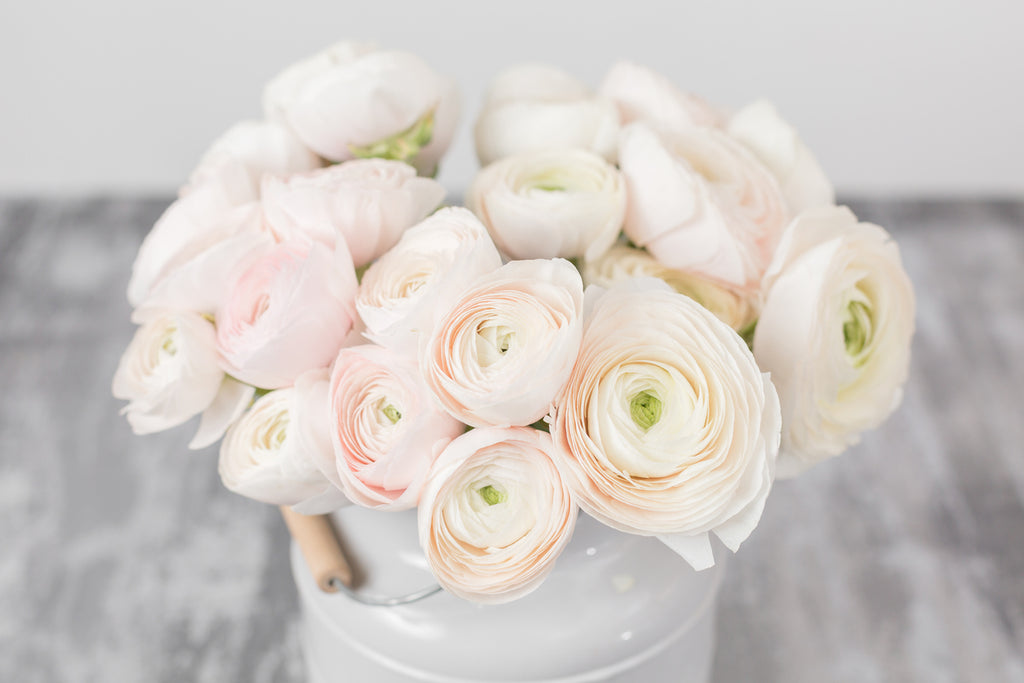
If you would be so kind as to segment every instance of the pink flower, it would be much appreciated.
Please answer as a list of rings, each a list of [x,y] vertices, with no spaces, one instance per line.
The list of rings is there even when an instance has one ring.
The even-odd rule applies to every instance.
[[[356,277],[349,255],[342,244],[333,255],[321,244],[284,243],[270,247],[232,282],[226,302],[216,315],[218,349],[229,373],[245,382],[264,388],[278,388],[290,386],[299,375],[308,370],[327,367],[336,355],[354,321],[354,298],[357,287]]]
[[[599,94],[615,102],[624,125],[637,121],[645,122],[660,130],[674,130],[696,126],[721,126],[725,119],[709,104],[700,98],[679,88],[666,77],[649,68],[629,62],[623,61],[615,64],[606,75],[599,88]]]

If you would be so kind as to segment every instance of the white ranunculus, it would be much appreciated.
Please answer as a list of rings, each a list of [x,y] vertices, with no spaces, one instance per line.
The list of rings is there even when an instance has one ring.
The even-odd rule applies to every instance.
[[[795,129],[780,117],[774,106],[769,101],[759,100],[745,107],[734,114],[728,122],[728,132],[752,151],[776,177],[791,213],[796,214],[810,208],[833,205],[835,201],[834,189],[815,157],[803,142]]]
[[[404,52],[375,50],[370,44],[339,43],[316,55],[288,68],[269,83],[264,92],[264,109],[271,120],[286,122],[306,145],[324,158],[335,161],[364,157],[377,157],[407,161],[426,174],[432,173],[451,142],[458,116],[458,93],[453,81],[438,74],[417,56]]]
[[[713,532],[733,551],[756,527],[772,483],[781,425],[777,395],[767,375],[762,375],[745,343],[735,332],[694,301],[671,290],[665,283],[648,277],[623,281],[605,292],[595,287],[587,289],[587,319],[580,353],[568,383],[557,403],[551,434],[566,455],[565,466],[582,508],[609,526],[631,533],[657,536],[699,570],[714,563],[708,533]]]
[[[456,302],[436,326],[421,355],[420,366],[428,385],[442,405],[455,417],[474,427],[488,426],[529,425],[547,414],[552,402],[567,380],[579,347],[582,327],[583,288],[579,274],[567,260],[515,260],[478,279]]]
[[[398,244],[371,266],[364,275],[356,299],[356,307],[366,326],[366,337],[382,345],[414,352],[421,336],[430,334],[436,321],[478,276],[494,271],[501,266],[501,257],[483,225],[469,210],[458,206],[440,210],[403,234]]]
[[[402,162],[380,159],[358,159],[306,174],[266,178],[263,183],[262,202],[267,221],[274,232],[286,240],[302,234],[333,248],[338,237],[345,240],[356,268],[368,264],[394,246],[406,229],[419,222],[438,207],[445,195],[444,187],[435,180],[417,176],[414,168]]]
[[[830,207],[804,211],[787,229],[765,281],[766,301],[754,336],[754,352],[760,366],[771,373],[780,395],[784,420],[779,476],[794,476],[815,463],[838,454],[859,440],[860,432],[879,426],[899,405],[908,371],[911,338],[914,330],[915,299],[912,286],[902,266],[897,246],[883,228],[859,221],[846,207]]]
[[[452,441],[434,463],[418,509],[419,538],[429,566],[441,585],[451,593],[474,602],[496,604],[518,599],[536,589],[551,571],[558,556],[571,539],[578,509],[553,460],[554,447],[548,434],[529,428],[492,428],[476,429]]]
[[[361,345],[342,349],[333,366],[330,385],[330,433],[335,456],[332,462],[333,470],[324,472],[339,484],[353,502],[371,508],[399,510],[416,506],[431,463],[438,450],[465,430],[465,426],[436,406],[414,359],[377,345]]]
[[[785,203],[775,179],[750,151],[718,129],[694,127],[660,135],[644,124],[633,123],[624,130],[620,143],[620,166],[627,185],[628,197],[625,232],[635,244],[647,248],[660,262],[672,268],[694,272],[730,286],[750,291],[758,289],[787,220]]]
[[[641,277],[654,277],[662,280],[676,291],[695,300],[736,331],[742,334],[750,330],[758,315],[758,295],[737,290],[727,287],[693,273],[672,269],[665,266],[647,252],[624,244],[617,244],[597,260],[585,262],[582,273],[585,286],[596,285],[608,289],[616,283],[625,279]]]
[[[530,152],[504,158],[483,169],[470,187],[466,203],[483,222],[501,251],[513,259],[572,257],[596,258],[613,244],[621,230],[626,208],[625,185],[618,171],[601,157],[585,150],[560,150],[554,151]]]
[[[724,117],[705,101],[694,95],[681,90],[667,78],[649,68],[626,61],[622,61],[615,64],[608,72],[598,89],[599,94],[615,102],[618,107],[623,125],[638,121],[645,122],[660,130],[671,131],[696,126],[721,126],[724,122]]]
[[[348,502],[341,491],[322,474],[317,461],[334,458],[327,428],[326,386],[328,381],[326,370],[317,370],[302,376],[293,387],[269,392],[258,399],[252,406],[229,430],[221,446],[218,470],[225,487],[238,494],[270,504],[291,506],[303,514],[322,514],[341,507]]]
[[[482,166],[521,152],[575,148],[589,150],[612,162],[615,158],[619,122],[617,110],[611,101],[594,95],[588,87],[570,75],[553,67],[537,64],[528,64],[510,68],[499,74],[489,88],[483,108],[476,123],[474,133],[477,155]]]
[[[195,313],[155,309],[149,311],[121,359],[113,380],[112,391],[115,397],[130,401],[123,410],[135,434],[146,434],[164,430],[181,424],[206,410],[214,401],[221,389],[225,376],[219,364],[214,327],[210,321]]]

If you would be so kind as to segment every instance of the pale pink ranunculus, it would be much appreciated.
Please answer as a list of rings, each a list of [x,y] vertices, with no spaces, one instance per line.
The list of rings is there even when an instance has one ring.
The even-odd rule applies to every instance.
[[[465,425],[450,416],[434,403],[418,369],[415,359],[376,345],[362,345],[341,349],[335,361],[331,374],[329,394],[329,422],[334,457],[324,472],[339,484],[353,502],[366,507],[393,510],[415,507],[432,460],[445,444],[465,430]]]
[[[474,427],[489,426],[530,425],[549,413],[552,402],[569,377],[579,347],[582,329],[583,288],[579,272],[567,261],[562,259],[513,261],[478,279],[454,304],[439,322],[422,348],[420,366],[428,385],[442,405],[455,417]]]
[[[586,327],[579,355],[565,390],[557,401],[551,434],[565,456],[564,467],[582,509],[606,524],[629,533],[658,537],[699,570],[714,564],[708,533],[714,533],[734,551],[758,524],[773,479],[781,426],[778,396],[767,375],[762,374],[744,340],[707,310],[654,278],[635,278],[618,283],[608,290],[588,287]]]
[[[406,229],[419,222],[436,209],[446,194],[443,186],[434,179],[418,177],[414,168],[402,162],[379,159],[360,159],[346,162],[305,174],[264,178],[262,204],[267,221],[274,232],[285,240],[302,234],[333,248],[337,239],[345,240],[356,268],[368,264],[393,247]]]
[[[857,443],[862,432],[879,426],[899,405],[908,374],[915,307],[914,289],[901,263],[898,247],[884,228],[860,221],[847,207],[823,207],[802,212],[787,229],[765,281],[765,304],[754,335],[753,351],[761,368],[770,373],[779,391],[783,417],[782,448],[779,459],[779,477],[791,477]]]
[[[692,271],[727,285],[750,291],[757,289],[788,219],[785,203],[775,178],[749,151],[722,131],[711,128],[694,127],[660,135],[644,124],[634,123],[626,128],[620,141],[620,166],[627,184],[628,204],[624,230],[634,243],[647,249],[662,263],[674,269]]]
[[[333,254],[323,245],[316,243],[281,243],[267,248],[243,270],[237,273],[230,286],[226,302],[216,314],[217,345],[226,369],[232,376],[261,388],[280,388],[290,386],[298,376],[309,370],[327,367],[337,354],[355,320],[354,297],[358,285],[351,259],[341,242]]]
[[[617,105],[623,125],[638,121],[644,122],[660,130],[672,131],[697,126],[721,127],[725,122],[725,117],[700,97],[682,90],[664,76],[647,67],[626,61],[619,61],[609,70],[598,89],[600,95],[612,101]]]
[[[252,406],[229,430],[221,445],[218,470],[225,487],[238,494],[266,503],[291,506],[301,514],[321,514],[343,507],[349,503],[343,492],[319,471],[318,462],[331,457],[332,451],[327,427],[326,388],[328,383],[326,370],[314,370],[299,377],[293,387],[272,391],[259,398]]]
[[[459,112],[458,91],[452,80],[437,73],[418,57],[405,52],[377,50],[369,44],[340,43],[286,69],[267,85],[264,92],[264,109],[271,120],[287,123],[305,144],[324,158],[334,161],[373,156],[407,161],[425,174],[431,174],[451,142]]]
[[[356,300],[356,307],[366,327],[366,337],[381,345],[415,353],[421,337],[430,335],[437,320],[477,277],[497,270],[501,265],[501,257],[482,223],[468,210],[459,206],[442,209],[404,233],[396,246],[386,253],[367,270],[360,285]]]
[[[541,64],[524,64],[507,69],[499,74],[490,85],[483,108],[475,124],[474,135],[477,155],[481,165],[488,165],[500,159],[520,153],[561,149],[583,149],[593,152],[614,162],[619,122],[617,109],[611,101],[596,95],[584,84],[560,69]]]
[[[556,464],[555,447],[548,434],[533,429],[492,427],[472,430],[451,442],[434,462],[418,508],[419,540],[430,568],[441,585],[452,594],[477,603],[496,604],[519,599],[536,589],[551,571],[560,553],[570,541],[577,517],[577,505]]]
[[[481,170],[470,187],[466,203],[482,220],[501,251],[512,259],[549,258],[557,257],[595,259],[613,244],[620,234],[626,209],[626,188],[619,171],[597,154],[581,149],[570,149],[522,153],[501,159]]]

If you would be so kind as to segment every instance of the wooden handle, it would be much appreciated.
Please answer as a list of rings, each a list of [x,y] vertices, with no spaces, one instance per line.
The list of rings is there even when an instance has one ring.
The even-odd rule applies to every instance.
[[[352,587],[352,570],[344,555],[328,516],[324,515],[316,515],[308,516],[297,513],[287,506],[280,506],[281,513],[292,536],[298,545],[317,584],[322,591],[332,593],[339,591],[337,582]]]

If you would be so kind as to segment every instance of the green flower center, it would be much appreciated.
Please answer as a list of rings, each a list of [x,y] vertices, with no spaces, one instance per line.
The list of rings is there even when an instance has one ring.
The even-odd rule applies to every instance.
[[[662,402],[657,396],[650,392],[646,391],[642,391],[630,398],[630,415],[633,421],[642,429],[646,431],[659,422],[662,412]]]
[[[843,333],[846,352],[854,361],[855,366],[860,366],[866,359],[865,352],[872,339],[873,328],[872,311],[866,302],[859,300],[853,300],[848,305],[845,312],[843,323]]]
[[[486,503],[490,506],[505,502],[507,498],[506,494],[491,485],[487,485],[477,490],[477,492]]]
[[[398,409],[394,406],[390,404],[386,404],[381,410],[383,414],[392,424],[396,424],[400,420],[402,416]]]

